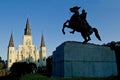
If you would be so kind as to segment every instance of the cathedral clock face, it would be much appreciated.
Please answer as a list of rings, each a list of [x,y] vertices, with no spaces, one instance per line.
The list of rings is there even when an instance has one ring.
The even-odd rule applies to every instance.
[[[26,45],[30,45],[31,43],[29,39],[26,40]]]

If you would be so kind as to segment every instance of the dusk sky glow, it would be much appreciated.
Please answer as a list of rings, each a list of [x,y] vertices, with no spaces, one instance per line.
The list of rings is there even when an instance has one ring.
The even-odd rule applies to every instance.
[[[120,0],[0,0],[0,47],[0,55],[5,61],[7,58],[7,53],[8,45],[11,33],[13,34],[13,36],[15,47],[17,50],[19,44],[22,44],[22,38],[24,34],[24,31],[26,23],[27,17],[29,20],[30,26],[33,39],[33,45],[34,43],[37,47],[37,49],[39,49],[41,41],[42,34],[44,35],[45,45],[46,43],[47,56],[52,55],[52,53],[56,48],[58,46],[62,43],[66,41],[83,41],[83,39],[80,33],[75,32],[75,34],[74,35],[69,33],[70,30],[71,32],[71,29],[65,28],[66,35],[63,35],[62,32],[63,23],[72,16],[72,13],[68,9],[74,6],[81,6],[80,10],[79,11],[81,14],[82,9],[85,9],[87,13],[87,20],[89,24],[93,27],[97,28],[99,32],[102,39],[102,41],[97,40],[97,39],[93,33],[91,37],[92,40],[88,42],[91,43],[100,44],[107,43],[113,41],[120,41]]]

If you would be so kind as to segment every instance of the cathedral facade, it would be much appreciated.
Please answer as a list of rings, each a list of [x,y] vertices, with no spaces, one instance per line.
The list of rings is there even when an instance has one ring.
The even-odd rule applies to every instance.
[[[32,62],[36,64],[37,66],[41,67],[46,66],[46,49],[43,35],[42,35],[40,48],[38,51],[36,45],[33,45],[32,42],[32,38],[31,31],[29,23],[29,21],[27,18],[26,25],[26,26],[23,37],[23,43],[20,45],[18,45],[18,50],[15,49],[14,42],[12,34],[11,35],[8,47],[8,52],[7,56],[8,64],[8,69],[10,69],[10,67],[11,67],[13,63],[18,62],[25,62],[29,63]]]

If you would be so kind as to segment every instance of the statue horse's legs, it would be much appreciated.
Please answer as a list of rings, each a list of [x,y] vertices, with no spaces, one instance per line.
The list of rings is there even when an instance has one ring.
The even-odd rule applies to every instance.
[[[82,30],[81,34],[84,40],[83,43],[86,43],[91,40],[90,36],[91,35],[87,33],[83,31]]]
[[[72,27],[77,25],[73,25],[73,22],[71,25],[69,20],[68,19],[63,25],[62,31],[64,35],[65,33],[64,29],[65,27],[70,28],[74,30],[70,31],[70,33],[74,34],[74,33],[76,30]]]
[[[89,34],[88,39],[89,42],[91,39]]]
[[[65,34],[64,28],[67,26],[64,25],[62,29],[63,34]]]
[[[63,25],[62,31],[64,35],[65,33],[64,28],[70,26],[66,24],[70,21],[68,19]]]
[[[83,43],[86,43],[91,40],[90,36],[94,31],[96,38],[97,36],[97,39],[101,41],[101,39],[97,29],[95,28],[90,28],[88,33],[85,33],[88,31],[83,30],[81,33],[81,34],[84,39]]]
[[[87,43],[88,41],[86,36],[84,32],[81,32],[81,34],[84,40],[83,43]]]

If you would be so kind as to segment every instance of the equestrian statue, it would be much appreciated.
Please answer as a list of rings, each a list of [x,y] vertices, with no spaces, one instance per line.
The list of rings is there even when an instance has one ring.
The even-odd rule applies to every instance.
[[[70,33],[74,34],[75,30],[76,32],[80,32],[84,40],[83,43],[86,43],[91,40],[90,36],[94,31],[96,38],[97,36],[97,39],[101,41],[101,39],[99,35],[98,30],[96,28],[92,28],[88,23],[86,19],[86,15],[87,15],[86,11],[83,9],[81,14],[80,15],[78,10],[81,8],[77,6],[70,8],[70,10],[73,14],[71,18],[69,19],[71,20],[67,20],[63,25],[62,31],[64,35],[65,33],[64,29],[65,27],[70,28],[74,30],[70,31]]]

